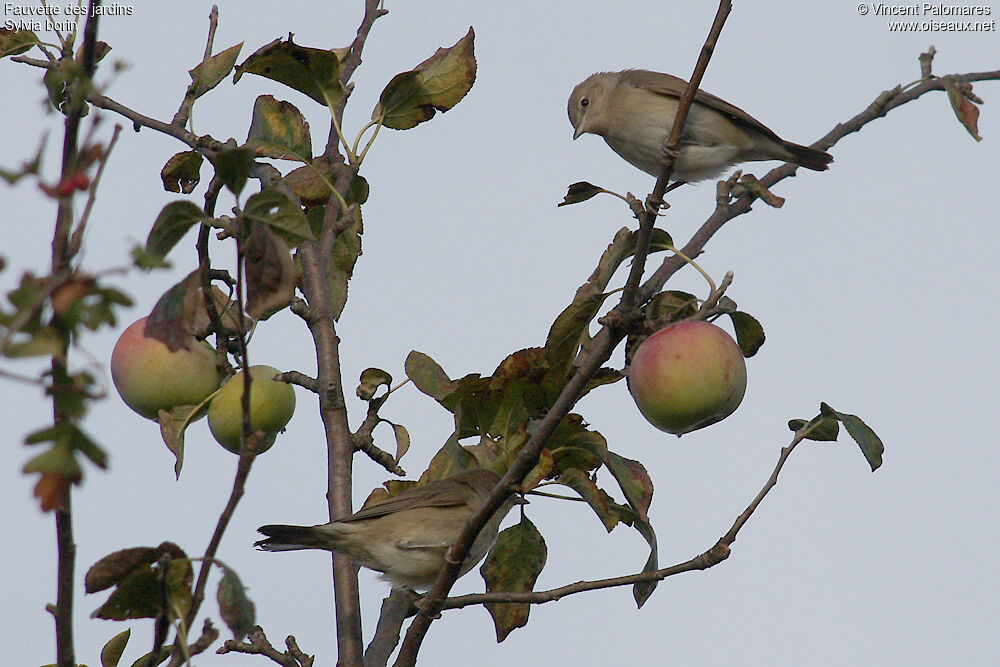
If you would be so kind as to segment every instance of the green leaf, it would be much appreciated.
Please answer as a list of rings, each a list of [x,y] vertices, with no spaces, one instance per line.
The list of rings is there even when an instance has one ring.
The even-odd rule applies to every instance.
[[[741,311],[734,311],[729,313],[735,330],[738,345],[746,358],[754,356],[763,344],[765,340],[764,330],[758,320],[749,314]]]
[[[605,189],[587,182],[577,182],[568,186],[567,192],[563,201],[558,204],[559,207],[569,205],[586,201],[601,193],[614,194]]]
[[[130,634],[130,629],[127,629],[113,637],[106,643],[102,649],[100,657],[102,667],[117,667],[117,666],[129,640]]]
[[[233,68],[244,43],[242,42],[203,61],[193,69],[189,71],[192,81],[188,90],[188,95],[194,98],[200,97],[218,85],[229,73]]]
[[[544,539],[534,524],[522,514],[520,522],[502,531],[480,571],[486,585],[486,592],[531,592],[547,560],[547,549]],[[503,641],[514,629],[527,625],[531,605],[524,603],[486,603],[486,607],[494,621],[498,643]]]
[[[603,293],[591,294],[585,293],[579,296],[557,316],[548,333],[545,345],[545,356],[551,367],[564,370],[569,368],[576,357],[585,336],[587,336],[590,323],[596,316],[608,295]]]
[[[346,55],[346,50],[325,50],[295,45],[290,36],[287,41],[276,40],[258,50],[236,69],[234,83],[238,81],[244,73],[252,73],[271,79],[303,93],[319,103],[333,110],[344,96],[344,89],[340,81],[341,59]]]
[[[354,222],[348,227],[338,233],[334,243],[328,268],[328,279],[331,295],[331,308],[335,319],[339,320],[347,301],[348,295],[348,285],[358,258],[362,251],[362,242],[363,226],[360,205],[352,204],[348,214],[353,216]]]
[[[278,100],[269,95],[262,95],[257,98],[254,106],[251,125],[249,131],[246,146],[255,150],[258,155],[275,158],[308,162],[312,157],[309,125],[302,113],[291,103]]]
[[[652,482],[644,466],[638,461],[629,459],[609,451],[607,455],[606,463],[622,490],[630,506],[635,510],[642,521],[648,521],[647,512],[651,503],[654,489]]]
[[[243,211],[243,217],[248,220],[267,225],[282,237],[291,247],[298,246],[301,242],[314,240],[313,235],[302,209],[278,191],[271,189],[265,189],[255,194],[248,199]]]
[[[187,194],[191,193],[200,181],[200,168],[203,162],[203,156],[198,151],[184,151],[176,154],[169,159],[161,170],[160,176],[165,191]]]
[[[256,623],[254,603],[247,597],[246,590],[235,571],[230,568],[226,567],[217,589],[217,600],[220,611],[220,615],[232,633],[235,640],[240,641],[250,632]]]
[[[574,469],[568,469],[562,473],[558,479],[559,482],[573,489],[589,504],[603,524],[608,533],[620,522],[620,516],[613,508],[614,503],[608,494],[599,488],[594,480],[582,470]]]
[[[0,58],[23,54],[39,43],[39,39],[35,33],[29,30],[16,30],[0,27]]]
[[[155,667],[166,661],[171,655],[171,647],[162,647],[159,651],[155,659],[151,662],[150,661],[151,652],[146,654],[134,662],[131,667]]]
[[[460,445],[455,433],[453,433],[442,447],[433,457],[427,468],[420,478],[421,482],[449,477],[464,470],[478,467],[476,459],[470,452]]]
[[[9,340],[0,352],[4,356],[11,358],[23,358],[39,356],[50,356],[62,359],[63,353],[63,338],[54,328],[46,327],[35,333],[28,339]]]
[[[440,48],[429,58],[412,70],[398,74],[390,81],[380,95],[379,101],[372,114],[372,120],[381,119],[384,126],[395,129],[409,129],[432,118],[437,111],[446,112],[455,106],[470,90],[476,78],[476,63],[474,55],[474,30],[470,27],[469,32],[452,47]]]
[[[145,248],[146,252],[162,257],[166,256],[188,231],[191,227],[208,218],[207,214],[198,206],[188,200],[178,200],[170,203],[163,207],[157,217],[147,238]]]
[[[375,368],[368,368],[361,372],[359,384],[356,390],[356,394],[361,400],[369,401],[373,398],[379,387],[384,386],[387,388],[391,387],[392,381],[392,376],[387,372],[381,369]]]
[[[247,147],[239,147],[237,148],[228,148],[218,151],[214,163],[216,174],[222,183],[234,194],[239,195],[244,187],[248,178],[254,167],[255,152]]]
[[[111,587],[122,581],[137,568],[156,562],[162,555],[167,554],[173,559],[187,559],[186,553],[175,544],[170,542],[163,542],[157,547],[136,547],[120,550],[107,555],[88,569],[84,580],[86,593],[94,593]]]
[[[404,369],[407,376],[420,391],[440,401],[450,395],[457,387],[456,382],[451,380],[440,366],[427,355],[414,350],[409,353],[404,364]]]
[[[29,460],[23,467],[22,472],[26,474],[35,473],[50,473],[62,475],[70,479],[79,479],[82,474],[81,468],[74,455],[73,449],[68,439],[59,439],[51,448]]]
[[[789,427],[793,432],[803,431],[806,439],[817,441],[835,441],[839,434],[839,423],[836,417],[825,415],[820,415],[808,421],[800,420],[790,420]]]
[[[639,519],[634,522],[634,527],[646,540],[650,547],[650,554],[641,572],[651,572],[658,569],[658,549],[656,536],[651,524],[647,520]],[[639,609],[645,602],[652,594],[658,584],[658,580],[646,582],[637,582],[633,587],[633,595]]]
[[[848,432],[860,447],[873,472],[882,465],[882,458],[884,451],[884,446],[881,440],[869,426],[858,416],[846,413],[836,412],[837,416],[844,425]]]

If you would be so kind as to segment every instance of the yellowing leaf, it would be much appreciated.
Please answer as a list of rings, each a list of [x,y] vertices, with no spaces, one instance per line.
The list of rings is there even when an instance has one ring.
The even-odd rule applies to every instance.
[[[429,58],[412,70],[398,74],[386,85],[372,114],[373,119],[381,118],[384,126],[395,129],[409,129],[433,117],[437,111],[445,112],[455,106],[470,90],[476,78],[476,63],[474,55],[474,32],[471,26],[467,34],[450,48],[440,48]]]
[[[269,95],[262,95],[257,98],[254,106],[251,125],[246,144],[260,155],[273,158],[306,161],[311,160],[311,140],[308,123],[300,111],[293,105],[284,101],[280,101]]]

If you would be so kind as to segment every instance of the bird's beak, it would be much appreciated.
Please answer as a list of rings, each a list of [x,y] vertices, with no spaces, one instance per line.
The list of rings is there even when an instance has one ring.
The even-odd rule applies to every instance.
[[[586,133],[586,129],[582,122],[579,127],[575,129],[575,131],[573,136],[573,140],[578,139],[582,134]]]

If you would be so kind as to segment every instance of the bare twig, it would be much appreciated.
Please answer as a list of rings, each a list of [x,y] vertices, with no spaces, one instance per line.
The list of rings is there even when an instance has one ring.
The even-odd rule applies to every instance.
[[[788,445],[782,449],[777,462],[769,478],[757,495],[736,519],[728,531],[710,548],[692,559],[666,568],[623,576],[591,581],[582,581],[545,591],[518,593],[496,593],[474,594],[444,600],[443,609],[456,609],[475,604],[496,603],[527,603],[538,604],[561,599],[569,595],[589,591],[629,585],[642,582],[659,581],[681,573],[711,568],[728,558],[732,544],[736,541],[739,532],[748,521],[768,494],[776,485],[778,477],[792,451],[805,437],[805,431],[797,431]]]
[[[96,198],[96,194],[106,165],[120,135],[121,125],[116,125],[106,147],[102,152],[99,164],[89,189],[88,198],[80,218],[71,236],[69,244],[69,252],[74,256],[79,253],[86,228]]]
[[[217,654],[238,653],[262,655],[285,667],[311,667],[314,663],[314,657],[305,655],[299,648],[294,637],[290,636],[286,640],[287,651],[282,653],[275,649],[268,640],[264,632],[260,626],[255,626],[247,637],[248,641],[242,642],[234,640],[227,640],[216,652]]]
[[[180,106],[171,122],[172,126],[184,128],[188,121],[196,98],[194,85],[192,84],[187,90]],[[209,15],[209,28],[202,62],[207,61],[212,55],[214,40],[218,24],[218,18],[219,14],[217,5],[213,5]]]

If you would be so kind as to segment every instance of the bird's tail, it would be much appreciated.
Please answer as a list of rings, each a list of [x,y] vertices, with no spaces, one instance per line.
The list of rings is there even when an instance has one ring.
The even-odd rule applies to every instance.
[[[315,527],[284,525],[266,525],[258,528],[259,532],[267,537],[265,539],[255,542],[254,546],[266,551],[278,551],[308,549],[330,549],[329,537],[325,538],[318,533]]]
[[[791,159],[787,160],[805,168],[817,171],[824,171],[828,169],[828,165],[833,161],[833,157],[829,154],[823,151],[800,145],[789,142],[783,142],[782,147],[791,155]]]

